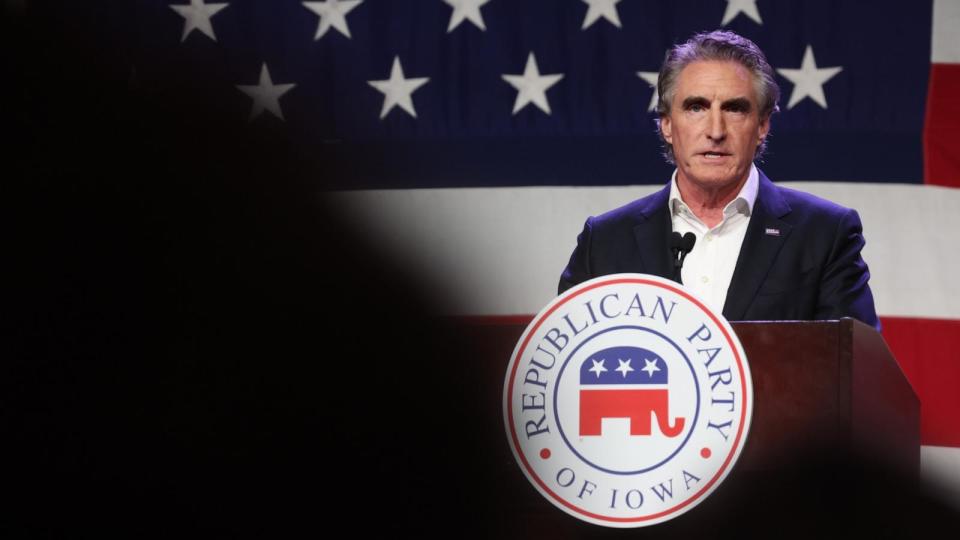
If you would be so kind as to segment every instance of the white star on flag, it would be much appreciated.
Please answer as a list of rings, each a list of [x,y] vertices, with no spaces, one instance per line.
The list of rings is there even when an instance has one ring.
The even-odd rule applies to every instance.
[[[596,373],[597,378],[599,378],[601,373],[608,370],[604,367],[604,360],[596,361],[598,360],[591,360],[593,363],[593,367],[587,370]]]
[[[762,25],[762,20],[760,16],[759,11],[756,5],[756,0],[727,0],[727,6],[720,26],[725,26],[742,12],[757,23]]]
[[[636,74],[647,83],[648,83],[653,90],[650,102],[647,111],[654,111],[657,105],[658,94],[657,88],[659,73],[657,72],[643,72],[641,71]]]
[[[249,118],[250,122],[258,116],[265,110],[269,111],[281,120],[285,120],[279,104],[279,98],[284,94],[296,86],[295,84],[280,84],[274,85],[271,79],[268,69],[267,64],[263,62],[258,85],[237,85],[238,89],[246,94],[253,99],[253,104]]]
[[[624,361],[618,358],[619,366],[615,371],[622,372],[624,379],[627,375],[627,373],[634,370],[630,365],[633,359],[628,359]]]
[[[822,68],[816,66],[812,46],[807,45],[800,69],[777,69],[778,73],[795,85],[786,109],[791,108],[804,98],[809,97],[823,108],[827,109],[827,103],[823,89],[823,85],[842,70],[842,66]]]
[[[644,359],[645,366],[640,370],[648,373],[648,377],[652,377],[654,372],[661,370],[657,366],[657,362],[656,358],[652,359],[654,360]]]
[[[478,28],[483,31],[486,31],[480,8],[491,0],[442,0],[447,4],[454,8],[448,26],[447,33],[451,33],[456,28],[465,20],[469,20]]]
[[[616,5],[622,0],[581,0],[589,6],[582,25],[582,30],[586,29],[599,19],[601,16],[618,28],[622,28]]]
[[[384,118],[394,106],[399,106],[413,117],[417,117],[412,100],[412,93],[430,80],[426,77],[409,79],[405,78],[399,56],[395,56],[393,62],[389,79],[385,80],[367,81],[370,85],[385,95],[380,119]]]
[[[327,0],[318,2],[303,2],[304,7],[312,11],[320,17],[319,25],[314,39],[318,40],[324,36],[332,26],[343,35],[348,38],[352,38],[346,20],[346,15],[361,4],[364,0]]]
[[[205,4],[203,0],[190,0],[190,5],[170,5],[169,7],[185,19],[181,42],[184,42],[187,38],[194,30],[198,30],[216,42],[217,40],[215,36],[210,18],[229,5],[225,3]]]
[[[513,110],[514,115],[528,104],[533,103],[545,113],[549,115],[551,111],[545,92],[563,78],[564,74],[556,74],[540,75],[539,70],[534,53],[530,51],[523,75],[502,75],[502,78],[518,91]]]

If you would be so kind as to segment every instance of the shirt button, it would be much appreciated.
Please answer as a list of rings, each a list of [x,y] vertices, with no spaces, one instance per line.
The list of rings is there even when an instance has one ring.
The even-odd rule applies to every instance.
[[[701,278],[701,282],[703,283],[707,283],[709,282],[709,278],[706,276],[702,276]]]
[[[711,242],[713,237],[712,235],[707,235],[706,237],[706,241],[709,242]]]

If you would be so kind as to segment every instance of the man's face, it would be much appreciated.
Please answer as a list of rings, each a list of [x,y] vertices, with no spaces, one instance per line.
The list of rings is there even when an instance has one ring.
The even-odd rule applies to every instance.
[[[661,131],[665,140],[672,145],[678,169],[678,182],[712,191],[718,189],[734,187],[746,179],[757,148],[769,130],[769,116],[761,119],[759,115],[758,99],[750,72],[738,63],[730,61],[698,61],[687,65],[679,75],[669,114],[661,117]]]

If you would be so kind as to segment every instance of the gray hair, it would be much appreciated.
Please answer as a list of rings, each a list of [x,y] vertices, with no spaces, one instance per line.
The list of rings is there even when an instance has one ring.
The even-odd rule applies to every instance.
[[[691,63],[698,61],[735,61],[748,69],[753,77],[756,94],[759,102],[759,114],[762,121],[779,110],[777,103],[780,96],[780,90],[775,78],[774,71],[757,45],[750,40],[730,31],[717,30],[712,32],[696,34],[684,43],[676,45],[668,51],[659,74],[657,89],[658,93],[657,111],[660,118],[669,115],[678,77],[684,68]],[[664,139],[658,118],[657,124],[658,133],[664,144],[664,156],[670,164],[675,164],[672,145]],[[766,139],[756,148],[755,159],[760,158],[766,149]]]

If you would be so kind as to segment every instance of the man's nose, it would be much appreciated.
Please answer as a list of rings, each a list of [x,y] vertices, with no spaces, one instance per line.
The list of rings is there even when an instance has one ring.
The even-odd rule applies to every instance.
[[[710,140],[719,142],[725,138],[726,132],[725,123],[722,112],[719,108],[714,108],[710,110],[709,114],[707,130],[707,135]]]

